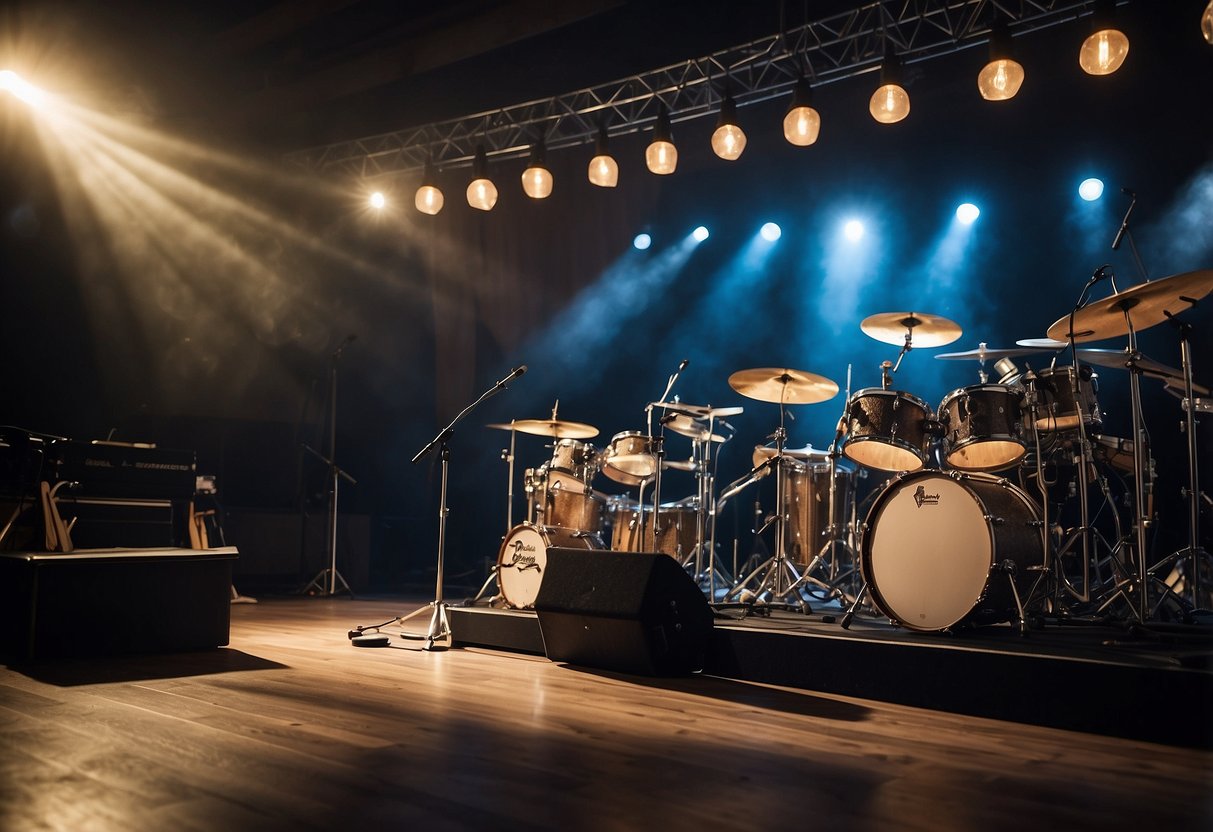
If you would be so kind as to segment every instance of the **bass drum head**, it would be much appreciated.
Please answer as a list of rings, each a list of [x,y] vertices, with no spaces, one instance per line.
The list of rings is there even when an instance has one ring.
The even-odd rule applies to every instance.
[[[497,577],[500,594],[509,606],[518,609],[529,609],[533,607],[547,567],[547,550],[553,547],[591,549],[600,549],[604,547],[597,535],[571,529],[538,526],[531,523],[523,523],[514,527],[506,537],[499,551]]]
[[[894,481],[872,506],[861,554],[861,565],[875,605],[890,618],[913,630],[942,630],[959,622],[973,610],[984,593],[992,565],[994,546],[984,507],[974,494],[959,481],[941,474],[930,472],[910,475]]]

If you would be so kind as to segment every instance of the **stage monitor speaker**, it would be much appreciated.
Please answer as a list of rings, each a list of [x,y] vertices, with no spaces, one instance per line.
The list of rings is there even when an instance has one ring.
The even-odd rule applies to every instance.
[[[660,676],[686,674],[702,670],[713,623],[712,611],[698,586],[677,561],[665,554],[555,548],[548,549],[546,569],[535,603],[546,655],[550,660],[629,673]]]

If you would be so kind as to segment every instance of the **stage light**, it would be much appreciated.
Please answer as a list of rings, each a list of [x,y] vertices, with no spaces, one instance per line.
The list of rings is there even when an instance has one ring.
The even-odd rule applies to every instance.
[[[761,227],[760,232],[761,237],[769,242],[773,242],[779,239],[782,233],[779,225],[773,222],[767,222]]]
[[[545,164],[545,148],[543,140],[539,139],[533,145],[528,166],[522,175],[522,183],[524,192],[533,199],[542,199],[550,196],[553,186],[553,176]]]
[[[654,128],[652,140],[646,149],[646,163],[649,170],[654,174],[663,175],[673,174],[676,168],[678,155],[676,147],[673,143],[669,117],[666,107],[662,104]]]
[[[818,140],[820,127],[820,115],[812,106],[812,89],[806,78],[799,78],[793,96],[783,122],[784,136],[789,143],[798,146],[810,146]]]
[[[1101,197],[1104,190],[1104,184],[1100,179],[1091,177],[1084,180],[1080,183],[1078,190],[1079,196],[1085,201],[1091,202],[1097,200]]]
[[[382,192],[376,191],[369,196],[369,205],[376,210],[382,210],[386,205],[387,201],[385,196]]]
[[[1080,49],[1079,62],[1084,71],[1092,75],[1107,75],[1117,71],[1126,59],[1129,49],[1128,37],[1114,26],[1115,6],[1114,0],[1097,0],[1092,20],[1092,32],[1084,41]]]
[[[605,126],[600,126],[597,138],[595,155],[589,163],[588,176],[590,183],[600,187],[612,188],[617,186],[619,171],[617,162],[609,152],[607,132]]]
[[[466,196],[470,206],[479,210],[488,211],[492,209],[497,201],[498,193],[494,183],[488,178],[487,163],[487,155],[483,145],[477,145],[473,165],[473,180],[468,186]]]
[[[721,105],[717,126],[711,137],[711,146],[718,157],[729,161],[736,160],[743,153],[746,143],[746,137],[744,132],[737,123],[736,105],[731,95],[727,93]]]
[[[427,161],[425,166],[421,183],[415,195],[415,206],[419,212],[434,216],[440,212],[444,204],[444,196],[442,192],[434,183],[434,172],[432,162]]]
[[[0,71],[0,89],[9,93],[28,104],[36,107],[45,103],[47,96],[43,91],[28,82],[15,72],[7,69]]]
[[[999,25],[992,30],[990,42],[990,59],[980,72],[977,80],[979,91],[984,99],[993,101],[1010,100],[1020,91],[1024,78],[1024,69],[1014,58],[1010,33],[1004,25]]]
[[[703,225],[696,227],[692,233],[692,237],[698,242],[701,242],[705,240],[709,237],[709,230]]]
[[[1209,43],[1213,45],[1213,0],[1210,0],[1202,15],[1201,22],[1201,28],[1204,39]]]
[[[851,242],[858,242],[864,236],[865,230],[863,225],[860,221],[852,219],[846,222],[843,229],[844,236]]]
[[[900,85],[901,73],[901,61],[894,53],[891,45],[886,45],[885,57],[880,70],[881,84],[873,94],[869,104],[870,112],[874,119],[883,124],[897,123],[907,117],[910,111],[910,101],[907,91]]]
[[[636,235],[633,241],[633,246],[638,250],[646,250],[652,245],[652,237],[647,233],[641,233]]]
[[[969,225],[976,221],[980,215],[980,209],[975,205],[971,203],[962,203],[956,210],[956,217],[958,221],[965,225]]]

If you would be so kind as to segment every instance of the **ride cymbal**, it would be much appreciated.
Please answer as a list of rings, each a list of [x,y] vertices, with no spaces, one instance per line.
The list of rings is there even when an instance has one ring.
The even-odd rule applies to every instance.
[[[996,349],[988,348],[982,343],[978,348],[962,352],[939,354],[935,355],[935,359],[948,360],[962,360],[997,361],[1003,359],[1038,354],[1042,352],[1041,348],[1018,347],[1014,348],[1000,348]]]
[[[924,348],[943,346],[959,339],[963,333],[961,327],[951,320],[932,314],[913,312],[888,312],[870,316],[861,321],[861,330],[870,337],[881,342],[899,346],[905,345],[908,337],[911,347]]]
[[[1131,323],[1133,331],[1140,332],[1192,307],[1213,289],[1213,270],[1200,270],[1172,276],[1132,287],[1122,292],[1091,303],[1071,315],[1060,318],[1048,330],[1048,337],[1058,340],[1068,340],[1071,335],[1071,316],[1073,319],[1073,339],[1078,342],[1096,341],[1128,335]]]
[[[766,402],[786,404],[812,404],[829,400],[838,393],[838,385],[826,377],[800,370],[775,368],[757,368],[735,372],[727,380],[733,389],[746,397]]]
[[[674,402],[656,402],[650,403],[650,407],[660,407],[665,409],[703,418],[721,418],[734,415],[741,415],[744,411],[744,407],[738,406],[722,407],[700,406],[676,401]]]

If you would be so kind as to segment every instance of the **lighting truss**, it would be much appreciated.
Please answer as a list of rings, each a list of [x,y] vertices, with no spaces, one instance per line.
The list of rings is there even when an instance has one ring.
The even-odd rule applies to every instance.
[[[542,135],[549,151],[593,143],[601,123],[612,137],[638,132],[652,125],[663,103],[675,123],[710,115],[718,110],[725,78],[739,108],[788,94],[802,74],[818,86],[878,70],[887,40],[906,64],[918,63],[988,42],[991,21],[999,17],[1015,35],[1063,24],[1092,14],[1091,0],[902,0],[872,3],[725,50],[591,88],[444,121],[297,151],[286,155],[287,164],[304,170],[372,178],[422,169],[428,158],[444,170],[470,166],[477,144],[483,144],[492,160],[525,156],[532,142]]]

